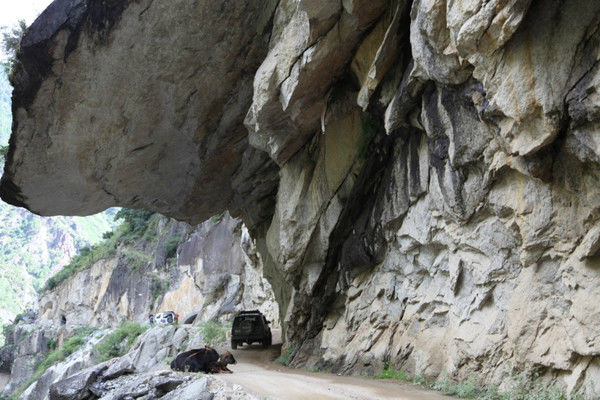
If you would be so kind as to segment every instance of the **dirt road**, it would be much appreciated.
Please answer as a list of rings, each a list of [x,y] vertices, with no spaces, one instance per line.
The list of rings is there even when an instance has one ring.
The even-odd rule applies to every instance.
[[[365,400],[369,399],[385,400],[389,399],[402,400],[438,400],[453,399],[431,391],[425,390],[415,385],[400,382],[379,380],[357,377],[341,376],[325,373],[312,373],[285,367],[273,362],[279,355],[281,344],[277,343],[267,351],[258,345],[246,346],[232,352],[238,363],[228,367],[235,373],[218,375],[228,383],[240,385],[249,392],[260,398],[287,400],[306,400],[310,399],[335,400]],[[279,338],[274,331],[274,342]]]

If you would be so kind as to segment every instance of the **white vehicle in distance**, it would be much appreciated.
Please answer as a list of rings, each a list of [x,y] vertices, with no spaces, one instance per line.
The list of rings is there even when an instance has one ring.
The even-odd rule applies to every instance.
[[[155,315],[154,319],[157,324],[170,324],[177,323],[178,321],[179,315],[172,311],[165,311],[167,312],[160,313]]]

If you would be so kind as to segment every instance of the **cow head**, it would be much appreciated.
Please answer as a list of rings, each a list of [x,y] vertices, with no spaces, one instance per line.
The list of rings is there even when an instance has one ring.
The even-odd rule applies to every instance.
[[[227,351],[228,352],[226,352],[220,356],[219,361],[225,364],[225,365],[230,364],[236,364],[236,360],[235,359],[231,353]]]

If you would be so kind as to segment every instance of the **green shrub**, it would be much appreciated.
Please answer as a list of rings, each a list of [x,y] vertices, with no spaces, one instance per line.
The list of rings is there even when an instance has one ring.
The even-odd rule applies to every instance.
[[[147,328],[147,327],[135,322],[124,322],[114,331],[105,337],[101,342],[96,345],[95,349],[98,354],[100,362],[106,361],[115,357],[118,357],[128,352],[131,347],[139,335],[141,335]]]
[[[9,324],[2,327],[2,333],[4,338],[7,338],[13,334],[15,326],[16,326],[16,322],[11,323],[13,324]]]
[[[124,255],[125,259],[131,269],[135,270],[151,262],[151,256],[145,253],[138,251],[134,249],[126,249],[121,253]]]
[[[57,346],[57,340],[53,338],[51,338],[46,340],[46,346],[47,346],[49,350],[55,350]]]
[[[404,373],[401,371],[397,371],[393,369],[390,362],[386,362],[384,370],[374,377],[378,379],[392,379],[406,381],[408,380]]]
[[[288,366],[292,359],[292,355],[294,352],[295,348],[290,346],[286,352],[281,354],[275,361],[277,363]]]
[[[222,343],[226,341],[226,334],[231,328],[231,324],[224,324],[214,321],[210,321],[208,322],[202,322],[198,324],[201,332],[207,344],[213,346]]]
[[[160,214],[154,213],[150,218],[146,229],[144,233],[143,238],[148,241],[156,241],[158,233],[158,226],[161,219],[166,218]]]
[[[21,40],[27,28],[26,20],[19,20],[17,25],[2,33],[2,46],[5,52],[9,56],[8,60],[2,63],[6,73],[9,77],[13,75],[15,69],[18,62],[17,57],[17,53],[19,53]]]
[[[166,254],[166,258],[168,259],[173,258],[176,256],[178,245],[180,240],[180,236],[172,236],[174,237],[169,237],[163,244]]]
[[[446,394],[455,396],[461,398],[473,399],[478,398],[486,392],[486,390],[478,386],[475,380],[471,378],[466,381],[460,382],[454,382],[445,377],[429,385],[432,389],[440,391]]]

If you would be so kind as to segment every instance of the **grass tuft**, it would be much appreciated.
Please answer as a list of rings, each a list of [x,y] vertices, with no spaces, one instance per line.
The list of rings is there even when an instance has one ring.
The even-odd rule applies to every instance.
[[[219,213],[221,214],[217,214],[210,217],[210,222],[214,225],[218,224],[222,219],[224,215],[224,213]]]
[[[390,362],[389,361],[385,363],[385,367],[384,370],[374,377],[378,379],[392,379],[397,380],[408,381],[408,379],[405,374],[401,371],[397,371],[393,369]]]
[[[295,348],[290,346],[286,352],[281,354],[275,361],[275,362],[286,366],[290,363],[292,359],[292,355],[294,352]]]

